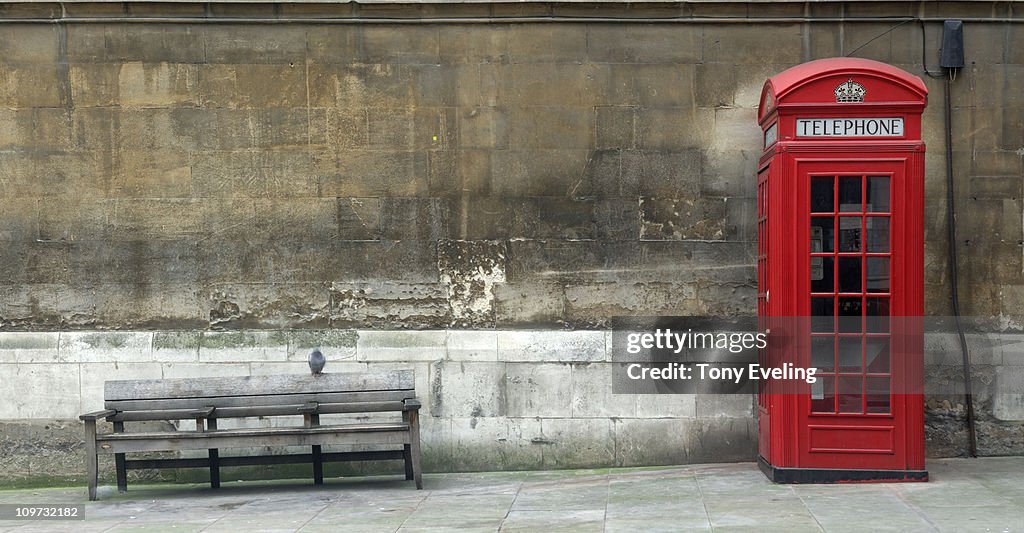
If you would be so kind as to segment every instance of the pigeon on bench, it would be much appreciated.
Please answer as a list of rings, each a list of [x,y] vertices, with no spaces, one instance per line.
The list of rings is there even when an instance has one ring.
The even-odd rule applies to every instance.
[[[315,349],[309,356],[308,361],[311,372],[314,376],[321,375],[326,362],[326,359],[319,349]]]

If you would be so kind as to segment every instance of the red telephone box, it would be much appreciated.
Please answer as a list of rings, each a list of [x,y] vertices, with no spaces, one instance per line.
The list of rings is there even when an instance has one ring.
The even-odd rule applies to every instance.
[[[758,116],[765,137],[757,180],[758,220],[758,313],[762,320],[787,320],[789,335],[783,347],[771,344],[759,354],[761,366],[780,367],[785,363],[817,369],[816,382],[769,382],[759,390],[759,462],[766,475],[775,482],[925,481],[922,336],[911,318],[923,315],[923,195],[925,146],[921,140],[921,115],[928,99],[922,79],[889,65],[865,59],[833,58],[802,63],[765,81]]]

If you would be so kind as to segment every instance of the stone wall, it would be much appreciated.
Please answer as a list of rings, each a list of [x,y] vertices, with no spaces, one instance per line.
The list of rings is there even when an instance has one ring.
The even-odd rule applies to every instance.
[[[521,4],[384,5],[64,4],[65,17],[109,17],[109,23],[26,23],[63,15],[58,4],[0,3],[0,378],[13,385],[0,394],[0,419],[34,428],[72,428],[67,419],[98,404],[101,379],[301,371],[306,339],[319,336],[354,368],[407,363],[416,368],[429,409],[428,454],[431,469],[479,469],[642,464],[750,458],[755,445],[749,397],[607,397],[605,329],[615,314],[738,315],[754,313],[754,168],[761,140],[754,115],[764,78],[806,60],[848,54],[885,61],[926,78],[933,102],[924,114],[927,159],[926,303],[929,314],[948,314],[941,82],[923,75],[922,36],[930,70],[936,71],[940,23],[859,22],[858,17],[914,16],[986,19],[1014,16],[1006,3],[708,3],[651,5]],[[1021,199],[1024,103],[1016,90],[1024,74],[1021,24],[981,20],[965,23],[967,66],[952,87],[962,305],[966,314],[997,317],[1009,329],[1024,327],[1024,241]],[[750,17],[746,23],[512,22],[512,17],[535,16]],[[933,407],[934,454],[960,454],[959,410]],[[328,24],[318,17],[481,17],[480,23]],[[997,419],[989,406],[993,453],[1020,453],[1019,424]],[[293,23],[195,22],[187,17],[291,18]],[[7,472],[26,472],[29,445]],[[147,15],[179,20],[139,23]]]

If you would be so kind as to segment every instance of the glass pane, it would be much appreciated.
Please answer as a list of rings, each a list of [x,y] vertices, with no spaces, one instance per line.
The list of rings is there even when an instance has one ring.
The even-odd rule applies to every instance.
[[[823,413],[830,413],[835,412],[835,377],[831,376],[819,376],[815,383],[811,384],[811,406],[812,412]]]
[[[866,378],[867,394],[867,413],[881,413],[886,414],[890,412],[890,395],[889,378]]]
[[[819,372],[833,372],[835,364],[834,337],[829,336],[825,337],[811,337],[811,350],[812,358],[811,365],[819,370]]]
[[[860,212],[862,207],[861,196],[861,183],[862,181],[860,177],[839,177],[839,210],[843,212]]]
[[[861,278],[862,274],[861,267],[861,257],[840,257],[838,265],[838,286],[839,292],[856,293],[861,292]]]
[[[811,212],[834,212],[834,177],[829,176],[827,177],[812,177],[811,186]]]
[[[838,304],[838,327],[840,332],[856,332],[858,333],[862,331],[862,318],[861,299],[858,297],[854,298],[840,298]]]
[[[839,412],[844,413],[862,413],[862,377],[841,376],[839,379],[839,389],[838,393],[839,405]]]
[[[867,188],[867,210],[870,212],[889,212],[890,208],[889,182],[889,178],[884,176],[869,176],[866,186]]]
[[[867,252],[885,253],[889,252],[889,221],[888,217],[867,217],[866,222],[867,248]]]
[[[866,281],[868,293],[886,293],[890,291],[889,274],[889,258],[885,257],[869,257],[867,260],[867,274]],[[842,277],[842,258],[840,261],[840,290],[843,290]]]
[[[834,257],[811,257],[811,291],[817,293],[829,293],[833,292],[834,280],[833,268],[834,268]]]
[[[889,331],[889,300],[886,298],[869,298],[866,299],[865,309],[866,323],[866,331],[873,333],[885,333]]]
[[[837,355],[839,372],[862,372],[862,361],[861,336],[839,336],[837,342]]]
[[[811,330],[814,332],[834,332],[834,314],[833,299],[828,297],[811,297]]]
[[[839,252],[857,252],[861,251],[861,229],[862,217],[839,217]]]
[[[868,373],[881,373],[886,374],[890,372],[890,360],[889,337],[868,337],[865,342],[865,354],[866,368]]]
[[[811,242],[811,253],[830,253],[834,251],[834,218],[830,217],[812,217],[811,222],[810,234]]]

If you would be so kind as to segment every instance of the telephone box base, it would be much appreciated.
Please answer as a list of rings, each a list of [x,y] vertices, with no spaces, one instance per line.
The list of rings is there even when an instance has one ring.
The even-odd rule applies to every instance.
[[[758,464],[763,473],[773,482],[787,484],[797,484],[856,483],[885,482],[928,482],[928,472],[924,470],[861,470],[792,468],[776,467],[771,465],[762,457],[758,455]]]

